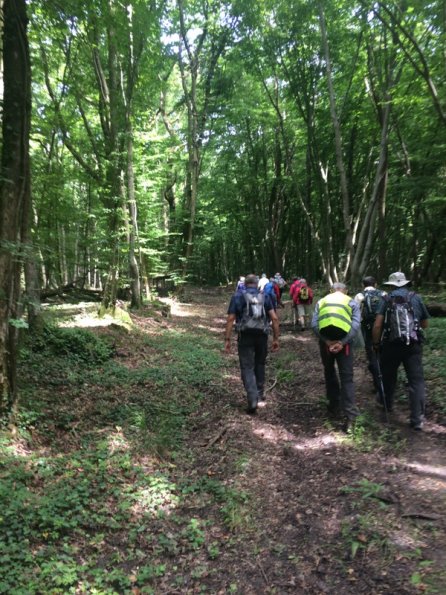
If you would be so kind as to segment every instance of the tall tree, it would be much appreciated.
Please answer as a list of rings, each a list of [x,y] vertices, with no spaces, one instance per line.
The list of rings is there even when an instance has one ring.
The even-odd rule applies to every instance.
[[[14,407],[17,401],[16,370],[17,342],[17,322],[20,315],[19,301],[20,295],[20,280],[23,258],[23,240],[28,237],[26,226],[29,220],[30,198],[29,142],[31,109],[31,82],[29,48],[27,34],[26,0],[5,0],[3,7],[3,79],[4,83],[0,193],[0,398],[2,407]]]

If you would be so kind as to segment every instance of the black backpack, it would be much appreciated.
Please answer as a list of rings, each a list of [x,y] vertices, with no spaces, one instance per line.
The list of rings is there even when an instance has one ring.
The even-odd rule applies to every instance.
[[[362,309],[362,322],[365,327],[370,330],[372,328],[382,300],[384,296],[383,292],[378,289],[371,289],[363,291],[364,297]]]
[[[260,332],[268,334],[269,330],[269,321],[264,307],[265,297],[263,293],[252,294],[248,292],[243,293],[246,304],[242,316],[236,327],[238,332],[252,332],[256,333]]]
[[[390,342],[402,342],[409,346],[411,342],[419,342],[420,338],[419,336],[420,326],[415,314],[412,303],[412,299],[415,293],[411,292],[406,296],[384,296],[387,305],[384,322],[384,339]]]

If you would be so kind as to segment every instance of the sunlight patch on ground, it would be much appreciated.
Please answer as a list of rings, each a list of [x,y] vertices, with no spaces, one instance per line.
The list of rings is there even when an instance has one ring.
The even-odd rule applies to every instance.
[[[160,301],[169,305],[170,309],[171,315],[180,318],[186,318],[190,317],[199,318],[208,318],[208,314],[204,308],[198,304],[183,303],[169,298],[160,298]]]
[[[406,463],[407,469],[414,471],[414,476],[411,477],[408,483],[411,488],[421,492],[433,492],[446,493],[446,467],[442,466],[428,465],[414,462],[416,463]]]
[[[237,381],[240,380],[240,375],[235,374],[231,373],[224,373],[223,376],[223,378],[228,379],[233,381]]]
[[[175,510],[179,502],[179,497],[175,494],[176,486],[166,478],[161,476],[152,476],[148,478],[148,486],[141,489],[134,495],[135,503],[132,509],[135,514],[149,513],[155,517],[161,514],[170,514]]]
[[[308,342],[314,339],[314,337],[313,333],[309,333],[306,335],[298,335],[293,337],[295,341],[300,342]]]
[[[426,547],[425,543],[417,541],[411,536],[406,532],[401,530],[399,531],[395,531],[388,535],[389,541],[395,545],[399,550],[412,550],[416,548],[422,547]]]
[[[256,427],[253,431],[254,434],[266,440],[274,443],[287,442],[288,446],[295,450],[318,450],[333,446],[340,444],[341,440],[331,434],[323,434],[313,437],[300,439],[290,432],[283,428],[279,428],[265,424]]]
[[[173,303],[171,307],[171,315],[174,316],[181,318],[191,317],[195,314],[191,311],[189,311],[184,307],[188,305],[186,304],[177,304]]]
[[[111,454],[128,450],[129,449],[129,445],[120,427],[116,427],[114,432],[108,436],[108,447]]]
[[[81,302],[77,304],[63,304],[59,305],[47,304],[43,304],[44,310],[55,311],[60,313],[61,319],[58,318],[58,326],[67,328],[72,327],[88,328],[95,327],[106,327],[112,324],[122,326],[129,329],[132,325],[127,321],[131,319],[125,309],[117,308],[117,313],[116,317],[106,314],[102,316],[98,316],[99,303]]]
[[[16,440],[12,441],[6,445],[2,445],[4,452],[13,456],[26,458],[32,455],[33,451],[29,449],[25,440],[21,439]]]
[[[425,475],[429,475],[430,476],[435,477],[446,480],[446,466],[429,465],[422,463],[412,462],[414,463],[407,463],[408,467]]]

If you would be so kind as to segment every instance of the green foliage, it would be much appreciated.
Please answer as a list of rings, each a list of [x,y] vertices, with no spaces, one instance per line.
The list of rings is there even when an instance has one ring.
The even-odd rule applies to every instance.
[[[77,361],[93,366],[105,362],[111,358],[113,351],[111,346],[107,342],[88,330],[76,328],[63,328],[53,325],[48,324],[31,337],[30,344],[32,351],[54,356],[65,357],[69,360]]]
[[[433,410],[438,410],[444,415],[446,412],[446,355],[444,347],[446,334],[446,318],[432,318],[426,333],[427,340],[424,346],[423,356],[424,364],[424,372],[427,383],[428,395],[428,401]]]
[[[356,486],[347,486],[340,490],[344,493],[353,493],[358,495],[362,498],[376,497],[379,494],[384,485],[372,482],[366,479],[362,479]]]
[[[194,493],[207,493],[213,496],[217,502],[221,504],[221,511],[225,524],[229,530],[234,531],[241,530],[249,524],[251,516],[248,507],[248,502],[249,498],[246,492],[226,486],[220,481],[205,477],[192,484],[184,486],[182,490],[183,494]]]

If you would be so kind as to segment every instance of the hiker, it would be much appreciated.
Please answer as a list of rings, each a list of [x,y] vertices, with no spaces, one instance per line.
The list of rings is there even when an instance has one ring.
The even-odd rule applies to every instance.
[[[371,276],[365,276],[362,281],[364,289],[353,298],[357,301],[361,309],[361,327],[366,355],[368,364],[368,369],[372,376],[373,382],[374,390],[378,395],[378,402],[382,402],[382,395],[380,395],[380,387],[379,370],[376,353],[373,347],[372,330],[382,299],[387,293],[377,288],[377,283],[375,278]]]
[[[263,292],[264,294],[269,296],[271,300],[274,310],[277,310],[278,300],[277,296],[278,294],[278,289],[276,284],[274,278],[270,278],[268,283],[264,286]]]
[[[301,278],[298,285],[295,287],[292,298],[293,300],[293,306],[297,312],[297,319],[300,326],[300,330],[304,331],[306,327],[306,320],[309,320],[314,294],[312,289],[308,285],[305,278]]]
[[[236,293],[242,293],[245,291],[246,291],[245,281],[245,277],[244,276],[240,276],[236,287]]]
[[[263,273],[260,279],[259,281],[258,279],[258,284],[257,286],[260,292],[263,292],[265,288],[265,286],[269,283],[269,279],[267,277],[265,273]]]
[[[388,282],[383,283],[392,287],[392,291],[381,302],[372,331],[373,345],[379,355],[384,393],[384,404],[388,412],[392,411],[394,395],[397,382],[398,368],[402,362],[405,369],[409,388],[410,422],[410,427],[417,431],[422,431],[424,421],[426,393],[422,362],[422,354],[423,330],[428,327],[429,314],[420,295],[409,290],[411,283],[401,271],[390,274]]]
[[[312,319],[312,328],[319,340],[320,351],[324,372],[329,414],[337,414],[340,406],[345,417],[343,430],[349,432],[353,429],[355,418],[360,414],[355,402],[353,378],[353,357],[352,342],[360,327],[360,307],[352,298],[348,296],[345,284],[336,282],[332,286],[330,293],[317,302]],[[335,368],[336,361],[339,374],[339,381]]]
[[[278,302],[281,307],[283,307],[282,296],[284,290],[287,284],[285,280],[282,276],[280,272],[277,272],[274,277],[276,283],[279,289],[279,295]]]
[[[294,294],[299,290],[301,283],[301,278],[299,277],[293,277],[292,280],[290,288],[289,294],[293,301],[294,303]]]
[[[284,307],[282,302],[281,301],[281,297],[280,288],[275,278],[272,278],[273,286],[273,287],[278,305],[279,305],[283,308]]]
[[[248,405],[247,414],[255,414],[258,407],[264,406],[265,402],[264,392],[265,374],[265,366],[268,350],[268,336],[271,322],[273,332],[272,351],[277,351],[279,347],[279,322],[269,296],[258,291],[256,275],[250,274],[245,277],[246,293],[233,295],[229,305],[225,333],[225,352],[230,353],[232,327],[235,321],[238,334],[238,352],[242,379],[247,395]]]

